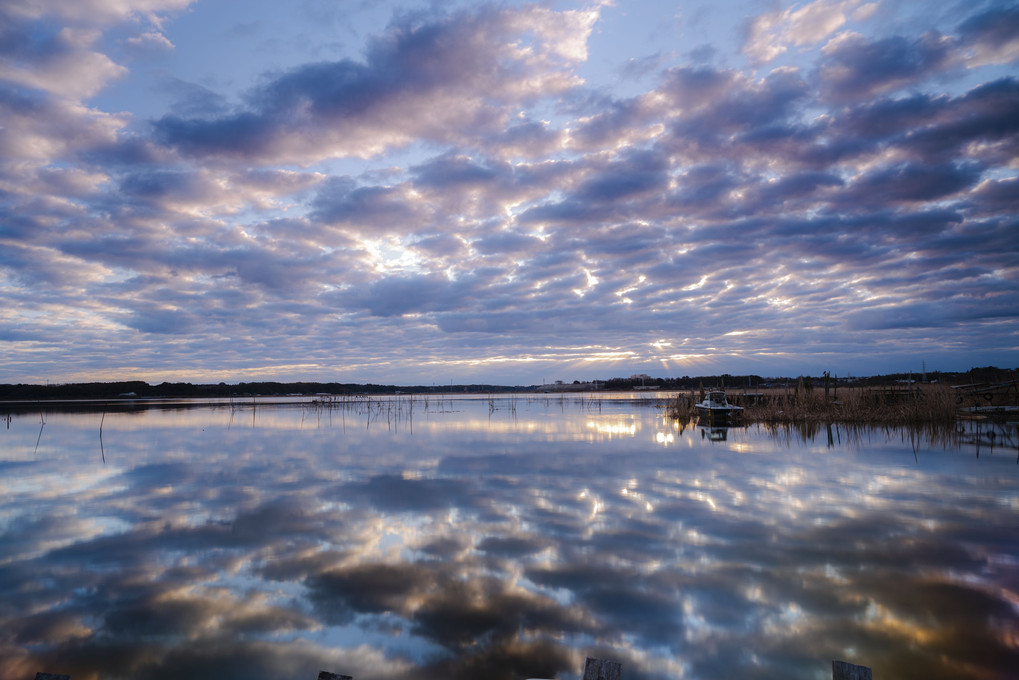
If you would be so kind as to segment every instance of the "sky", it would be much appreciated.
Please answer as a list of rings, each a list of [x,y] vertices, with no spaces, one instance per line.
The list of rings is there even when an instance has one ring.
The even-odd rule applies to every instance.
[[[207,0],[8,0],[0,6],[0,348],[0,382],[308,380],[394,384],[537,383],[647,374],[859,375],[1019,364],[1019,2],[804,1],[422,2]]]

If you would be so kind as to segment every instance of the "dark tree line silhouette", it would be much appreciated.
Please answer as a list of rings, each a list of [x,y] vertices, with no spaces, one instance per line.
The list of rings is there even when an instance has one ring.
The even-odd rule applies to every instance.
[[[326,382],[254,382],[199,384],[185,382],[150,384],[143,381],[112,381],[45,385],[23,384],[0,384],[0,401],[89,400],[110,400],[172,398],[231,398],[297,395],[348,395],[451,393],[492,393],[518,391],[541,391],[549,386],[542,385],[512,386],[486,384],[432,385],[428,386],[416,385],[407,386]],[[575,380],[571,387],[583,386],[601,390],[628,390],[640,387],[654,387],[665,390],[686,390],[704,387],[723,387],[733,389],[774,387],[805,381],[823,385],[823,377],[814,376],[776,377],[722,374],[701,376],[614,378],[583,383]],[[989,366],[962,372],[930,371],[923,375],[925,380],[954,384],[1011,382],[1017,371]],[[879,385],[908,380],[921,380],[921,373],[914,372],[862,377],[836,376],[838,384]]]

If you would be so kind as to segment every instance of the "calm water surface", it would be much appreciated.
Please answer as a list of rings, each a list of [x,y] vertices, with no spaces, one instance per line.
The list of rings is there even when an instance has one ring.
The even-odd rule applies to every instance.
[[[355,680],[577,678],[587,654],[621,661],[624,679],[830,678],[832,658],[869,665],[878,679],[1014,678],[1019,665],[1019,441],[1015,425],[966,424],[957,431],[733,429],[715,432],[669,421],[652,405],[623,400],[500,396],[493,400],[420,397],[334,405],[236,403],[122,413],[15,413],[0,423],[0,680],[30,679],[38,671],[69,673],[75,678],[250,678],[313,680],[321,669],[353,676]]]

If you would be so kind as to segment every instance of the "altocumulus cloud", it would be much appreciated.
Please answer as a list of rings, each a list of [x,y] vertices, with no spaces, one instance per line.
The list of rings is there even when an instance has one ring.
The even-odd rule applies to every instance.
[[[727,3],[667,18],[650,3],[636,3],[631,13],[607,3],[467,3],[442,12],[425,3],[392,13],[387,7],[234,16],[228,6],[193,0],[90,0],[82,4],[9,2],[0,10],[0,220],[3,339],[11,380],[122,378],[206,380],[262,378],[426,382],[435,376],[526,383],[567,370],[588,378],[634,373],[881,371],[913,368],[920,356],[937,369],[1016,363],[1017,217],[1015,159],[1019,154],[1019,6],[990,1],[933,13],[924,2],[790,1],[734,23]]]

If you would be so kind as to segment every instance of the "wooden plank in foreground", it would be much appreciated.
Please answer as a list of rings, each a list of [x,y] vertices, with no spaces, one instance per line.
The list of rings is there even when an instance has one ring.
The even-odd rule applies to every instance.
[[[621,674],[621,663],[613,661],[588,657],[586,660],[585,668],[582,680],[620,680]]]
[[[833,660],[832,664],[833,674],[833,680],[872,680],[872,670],[868,667],[857,665],[842,661]]]
[[[64,674],[56,674],[41,672],[37,672],[34,680],[71,680],[71,676]]]
[[[325,671],[320,671],[317,680],[353,680],[351,676],[332,673]]]

